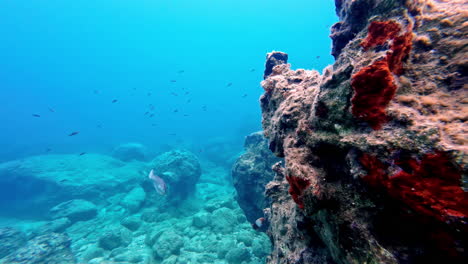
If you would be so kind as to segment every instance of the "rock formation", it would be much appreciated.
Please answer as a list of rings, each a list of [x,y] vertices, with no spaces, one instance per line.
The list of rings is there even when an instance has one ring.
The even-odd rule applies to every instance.
[[[264,132],[269,141],[269,148],[279,157],[284,157],[285,165],[275,164],[276,177],[267,186],[267,194],[272,200],[269,213],[270,226],[269,233],[275,247],[267,263],[467,263],[468,226],[466,222],[468,213],[467,172],[467,82],[467,2],[462,0],[443,1],[421,0],[410,1],[396,0],[336,0],[336,11],[341,21],[332,26],[333,54],[337,62],[325,69],[321,76],[317,71],[291,70],[285,60],[287,55],[268,54],[263,85],[265,92],[261,99]]]
[[[254,223],[256,219],[264,216],[263,209],[268,207],[270,202],[264,194],[266,185],[269,181],[273,180],[274,174],[271,169],[272,165],[280,160],[280,159],[274,156],[268,148],[268,142],[263,136],[262,132],[256,132],[246,137],[245,144],[246,153],[242,154],[235,163],[232,170],[233,183],[237,193],[236,199],[246,216],[249,222]]]

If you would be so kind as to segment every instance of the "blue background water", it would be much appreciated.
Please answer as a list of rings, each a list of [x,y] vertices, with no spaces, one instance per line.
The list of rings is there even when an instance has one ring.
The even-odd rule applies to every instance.
[[[259,84],[262,79],[265,54],[273,50],[279,50],[289,53],[293,68],[309,68],[321,69],[332,62],[330,51],[329,28],[336,20],[333,1],[292,0],[288,1],[270,0],[161,0],[127,1],[122,0],[36,1],[3,1],[0,5],[0,75],[0,161],[42,153],[48,148],[60,153],[106,151],[123,142],[137,141],[154,148],[164,144],[177,145],[183,144],[203,148],[204,143],[218,137],[238,142],[240,150],[245,135],[260,128],[261,118],[258,99],[263,91]],[[151,103],[155,106],[154,117],[145,116]],[[66,136],[75,130],[81,132],[73,137]],[[40,114],[40,119],[31,114]]]

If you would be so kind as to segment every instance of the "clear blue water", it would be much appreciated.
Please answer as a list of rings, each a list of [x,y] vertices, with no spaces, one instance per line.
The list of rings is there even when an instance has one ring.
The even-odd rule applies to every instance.
[[[268,0],[151,0],[129,1],[120,0],[38,1],[2,1],[0,8],[0,153],[0,264],[5,255],[10,260],[24,255],[16,252],[25,251],[30,258],[26,263],[71,263],[64,256],[70,255],[80,263],[132,263],[151,264],[188,263],[253,264],[264,263],[270,247],[269,240],[264,233],[253,230],[236,201],[230,173],[231,166],[242,150],[245,136],[262,129],[259,102],[266,53],[276,50],[288,53],[291,67],[321,70],[331,63],[329,29],[336,19],[333,1],[292,0],[288,1]],[[70,252],[50,252],[49,256],[59,256],[58,262],[33,254],[40,239],[57,241],[70,238]],[[145,159],[134,161],[116,154],[116,146],[135,141],[146,147]],[[168,185],[167,195],[158,195],[147,175],[152,168]],[[190,186],[182,188],[180,182],[190,176],[196,178]],[[68,210],[82,210],[79,221]],[[51,230],[60,233],[57,237],[48,237]],[[169,152],[177,149],[186,149],[191,152]],[[179,245],[172,252],[165,247]],[[186,199],[185,189],[191,190]],[[116,248],[107,244],[116,242]]]
[[[329,28],[336,19],[333,1],[318,1],[296,0],[289,1],[267,0],[250,1],[240,0],[165,0],[125,1],[121,0],[39,1],[3,1],[0,10],[0,106],[0,123],[4,125],[0,132],[0,160],[4,160],[43,153],[47,148],[59,153],[105,151],[122,142],[137,141],[156,149],[160,144],[201,144],[214,137],[228,138],[241,143],[245,135],[262,127],[258,99],[263,91],[259,84],[262,78],[265,54],[273,50],[280,50],[290,54],[290,62],[293,68],[314,68],[320,70],[331,63]],[[150,103],[155,106],[155,117],[149,118],[144,115]],[[72,137],[66,136],[73,131],[80,131],[79,135]],[[40,114],[40,119],[31,114]]]

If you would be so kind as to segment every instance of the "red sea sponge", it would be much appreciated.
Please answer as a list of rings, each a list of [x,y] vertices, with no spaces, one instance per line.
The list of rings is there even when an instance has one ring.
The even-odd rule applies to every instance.
[[[449,157],[443,152],[437,151],[433,154],[428,154],[423,157],[421,161],[415,159],[395,160],[395,164],[406,169],[390,176],[386,172],[387,166],[374,157],[367,154],[363,154],[360,159],[361,164],[365,167],[368,172],[364,179],[370,186],[385,189],[388,194],[393,198],[401,201],[418,213],[435,218],[440,221],[445,221],[450,217],[455,217],[464,218],[468,217],[468,193],[463,190],[460,186],[461,173],[451,162]]]
[[[397,35],[400,32],[401,28],[399,24],[393,21],[372,21],[368,28],[368,34],[365,40],[362,41],[360,45],[363,47],[365,51],[372,47],[383,45],[387,40],[394,39]]]
[[[310,181],[309,180],[294,176],[286,176],[286,178],[290,186],[289,190],[289,193],[292,197],[295,202],[299,207],[299,208],[304,209],[304,205],[302,200],[301,197],[302,196],[305,189],[310,185]]]
[[[395,38],[387,54],[387,59],[390,70],[397,75],[401,75],[403,72],[403,67],[402,63],[408,57],[410,52],[412,48],[412,40],[413,36],[412,31],[408,31],[408,32],[402,35]]]
[[[373,129],[380,129],[383,123],[387,122],[386,109],[391,99],[394,97],[397,86],[394,83],[394,79],[388,65],[387,60],[383,59],[378,61],[371,65],[363,68],[352,77],[351,85],[354,91],[354,95],[351,100],[352,106],[351,111],[354,116],[369,123]]]

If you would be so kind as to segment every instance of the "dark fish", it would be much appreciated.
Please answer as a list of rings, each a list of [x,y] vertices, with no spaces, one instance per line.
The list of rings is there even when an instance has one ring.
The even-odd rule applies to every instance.
[[[101,92],[98,90],[93,90],[94,95],[95,94],[99,94]]]
[[[225,86],[230,87],[234,84],[231,82],[229,83]]]
[[[46,152],[50,152],[52,149],[51,148],[47,148],[46,151]]]
[[[36,114],[32,114],[33,117],[38,117],[36,118],[42,117],[40,115]]]
[[[187,103],[190,103],[191,101],[191,99],[189,99],[188,98]]]
[[[168,135],[174,136],[178,135],[175,133],[169,133]]]
[[[112,103],[116,103],[118,100],[117,99],[113,99],[112,102]]]
[[[187,117],[189,116],[189,114],[185,114],[182,116]]]
[[[67,136],[74,136],[80,133],[78,132],[80,131],[76,131],[71,133]]]
[[[207,106],[205,104],[203,107],[202,105],[202,110],[205,111],[207,111]]]
[[[148,115],[150,113],[148,111],[144,113],[144,115]]]
[[[82,156],[86,154],[86,152],[83,152],[78,155],[81,156]]]
[[[320,59],[320,56],[316,56],[316,59]]]
[[[249,95],[245,94],[241,97],[244,98],[248,96]]]
[[[179,70],[178,73],[180,74],[186,72],[183,70]]]
[[[51,112],[55,112],[55,110],[50,107],[48,107],[48,110]]]
[[[149,115],[150,118],[155,116],[154,115],[153,113]]]
[[[178,81],[176,80],[170,80],[170,82],[174,83]]]
[[[176,113],[180,110],[176,109],[172,112]]]
[[[250,68],[250,72],[254,72],[255,70],[253,67],[251,70]]]
[[[134,86],[133,90],[135,91],[136,89]]]
[[[187,95],[191,93],[188,91],[184,93],[186,94],[184,95]]]
[[[102,124],[98,124],[96,127],[98,128],[102,128]]]
[[[171,95],[176,96],[178,96],[178,94],[174,92],[171,92]]]
[[[148,97],[152,95],[151,91],[150,93],[149,91],[147,94]]]
[[[155,109],[154,105],[150,104],[149,106],[150,110],[154,110]]]
[[[153,127],[158,125],[154,123],[150,125],[153,126]]]
[[[261,217],[262,218],[258,218],[252,225],[252,227],[256,230],[261,229],[264,224],[266,220],[265,218]]]

